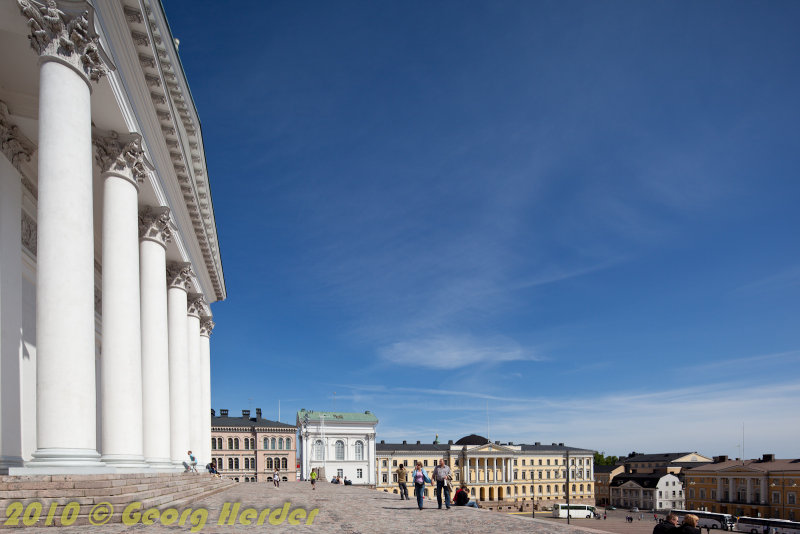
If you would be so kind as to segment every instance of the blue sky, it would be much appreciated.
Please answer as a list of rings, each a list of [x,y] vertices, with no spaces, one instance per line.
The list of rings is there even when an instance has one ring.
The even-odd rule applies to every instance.
[[[793,2],[274,1],[227,4],[214,1],[163,0],[202,123],[229,300],[212,306],[217,326],[212,338],[212,406],[233,410],[261,407],[267,416],[293,422],[297,409],[372,410],[379,418],[379,440],[456,439],[471,432],[487,434],[494,440],[562,442],[616,454],[686,450],[739,456],[744,425],[745,455],[800,456],[800,87],[800,4]]]

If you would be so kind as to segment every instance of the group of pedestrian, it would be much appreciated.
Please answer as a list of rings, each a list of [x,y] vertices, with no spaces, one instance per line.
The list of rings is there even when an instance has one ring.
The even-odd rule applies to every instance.
[[[421,462],[417,462],[415,468],[411,474],[411,479],[414,485],[414,492],[419,510],[424,508],[425,484],[436,484],[435,493],[437,499],[438,509],[442,509],[442,504],[449,510],[451,505],[477,507],[477,503],[470,500],[467,486],[463,484],[455,493],[451,503],[452,483],[453,477],[450,467],[445,464],[441,458],[429,477]],[[402,463],[396,471],[400,500],[409,500],[407,481],[408,471]]]
[[[653,534],[701,534],[701,530],[697,527],[699,520],[698,516],[691,514],[684,516],[683,522],[679,526],[679,518],[677,514],[671,512],[666,515],[665,519],[654,527]]]

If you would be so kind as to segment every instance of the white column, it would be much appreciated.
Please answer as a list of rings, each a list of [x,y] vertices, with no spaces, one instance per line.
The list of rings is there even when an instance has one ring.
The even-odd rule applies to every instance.
[[[101,366],[102,461],[115,467],[134,468],[146,468],[143,455],[142,424],[142,398],[138,215],[138,184],[146,174],[141,138],[138,134],[122,134],[95,130],[96,159],[103,181],[102,252],[102,333]]]
[[[200,374],[200,392],[201,404],[200,408],[201,422],[201,440],[202,446],[200,449],[203,455],[204,462],[210,462],[211,454],[210,442],[211,438],[211,383],[210,360],[210,336],[213,330],[215,324],[210,316],[204,316],[200,322],[200,364],[199,368]]]
[[[492,458],[493,481],[493,483],[497,483],[498,481],[498,471],[497,458]]]
[[[205,302],[200,294],[190,294],[187,303],[187,323],[188,371],[189,425],[190,449],[194,451],[200,465],[205,465],[209,460],[203,456],[203,437],[204,419],[201,413],[202,408],[201,381],[200,326],[200,316],[206,314]]]
[[[187,457],[187,452],[190,448],[189,365],[187,339],[187,289],[191,275],[190,265],[186,263],[169,262],[167,266],[168,334],[169,358],[169,388],[171,460],[177,468]]]
[[[30,161],[34,149],[32,143],[19,132],[17,126],[11,122],[5,102],[0,102],[0,180],[0,385],[0,468],[17,467],[22,466],[21,381],[21,362],[22,296],[21,292],[22,274],[21,264],[22,198],[20,175],[14,167],[25,161]]]
[[[73,469],[100,467],[96,435],[94,261],[90,79],[97,81],[105,72],[102,53],[93,23],[93,11],[88,3],[75,3],[80,12],[64,12],[55,7],[41,8],[28,0],[19,0],[18,5],[29,22],[31,45],[40,56],[39,81],[38,235],[36,312],[37,318],[37,447],[30,465],[54,472],[61,468]]]
[[[165,207],[153,208],[147,207],[139,215],[140,247],[141,327],[142,349],[143,449],[145,459],[153,468],[171,468],[171,442],[169,349],[166,272],[166,245],[172,233],[169,217],[169,209]]]
[[[503,482],[506,483],[508,482],[507,473],[507,459],[501,459],[501,477]]]

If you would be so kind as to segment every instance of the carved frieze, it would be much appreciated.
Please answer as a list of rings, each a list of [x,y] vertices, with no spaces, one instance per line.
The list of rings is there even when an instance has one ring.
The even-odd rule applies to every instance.
[[[21,245],[34,257],[36,257],[37,251],[37,224],[35,220],[23,210],[21,213]]]
[[[0,101],[0,149],[13,165],[22,173],[21,164],[25,162],[29,162],[35,150],[35,145],[19,130],[18,126],[11,121],[9,111],[5,102]]]
[[[104,131],[94,128],[93,135],[93,141],[96,148],[95,160],[103,173],[112,172],[126,177],[136,184],[142,182],[146,175],[148,166],[142,146],[142,137],[137,133],[118,134],[114,131]]]
[[[145,33],[137,31],[132,31],[131,36],[133,40],[135,45],[139,46],[148,47],[150,44],[149,36]]]
[[[144,67],[155,68],[156,66],[155,60],[154,57],[148,55],[142,54],[139,55],[140,64]]]
[[[127,21],[131,23],[138,23],[140,24],[144,22],[143,16],[141,11],[135,8],[128,6],[126,6],[123,8]]]
[[[192,275],[191,264],[186,262],[168,262],[166,267],[167,269],[167,281],[168,287],[175,288],[180,288],[186,290],[190,289],[190,283]]]
[[[147,206],[139,213],[139,224],[140,238],[152,240],[157,242],[165,246],[172,238],[172,227],[170,219],[170,212],[169,208],[164,206],[156,207]]]
[[[57,57],[73,66],[76,70],[85,74],[88,79],[96,82],[108,72],[104,55],[101,50],[98,36],[93,25],[93,7],[87,2],[82,5],[85,9],[75,12],[66,12],[60,9],[55,0],[47,0],[45,6],[33,0],[17,0],[18,7],[27,19],[30,30],[29,40],[32,47],[39,55]]]

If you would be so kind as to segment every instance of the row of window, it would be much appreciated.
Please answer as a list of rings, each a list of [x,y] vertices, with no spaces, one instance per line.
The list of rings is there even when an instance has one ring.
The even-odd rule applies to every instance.
[[[267,457],[265,463],[265,470],[271,471],[275,468],[283,469],[287,469],[288,465],[287,458],[274,458]],[[240,458],[228,458],[227,466],[229,470],[240,470]],[[256,469],[256,458],[244,458],[243,460],[244,470]],[[214,460],[218,470],[224,470],[224,463],[222,457],[212,459]]]
[[[584,469],[580,469],[571,471],[571,477],[574,478],[577,472],[579,478],[584,478]],[[459,458],[454,458],[454,464],[457,468],[459,465]],[[393,467],[398,467],[398,460],[394,459],[393,461]],[[585,471],[586,477],[588,478],[591,470],[587,468]],[[538,470],[539,479],[543,479],[542,470]],[[408,466],[409,464],[408,460],[402,460],[402,464]],[[428,459],[423,460],[423,466],[428,466]],[[534,471],[530,470],[530,478],[534,479]],[[526,459],[521,459],[522,466],[526,466]],[[383,467],[387,467],[387,460],[383,460],[382,463]],[[546,465],[551,465],[551,459],[546,459]],[[562,471],[562,478],[566,478],[566,471]],[[517,459],[514,458],[513,465],[517,467]],[[546,478],[550,479],[550,472],[548,469]],[[413,460],[410,465],[415,465],[418,460]],[[538,459],[539,465],[543,465],[542,459]],[[554,465],[558,465],[558,459],[554,459]],[[575,459],[571,459],[572,465],[575,465]],[[449,461],[445,458],[445,462],[449,467]],[[523,470],[522,475],[522,479],[526,478]],[[529,465],[534,466],[534,464],[532,460]],[[578,465],[582,463],[579,458]],[[437,459],[434,463],[438,462]]]
[[[289,450],[292,446],[292,442],[291,438],[269,438],[265,437],[263,440],[263,449],[268,450]],[[255,438],[243,438],[243,446],[244,450],[256,450],[256,443]],[[240,438],[227,438],[228,450],[240,450]],[[212,437],[212,450],[223,450],[223,438],[219,437]]]
[[[313,456],[315,461],[323,461],[325,458],[325,448],[322,440],[316,440],[313,445]],[[337,440],[334,445],[335,460],[341,461],[345,461],[345,445],[343,440]],[[364,459],[364,443],[361,441],[356,441],[354,447],[354,460],[361,461]]]

